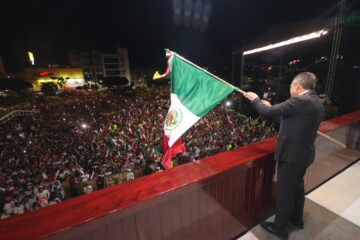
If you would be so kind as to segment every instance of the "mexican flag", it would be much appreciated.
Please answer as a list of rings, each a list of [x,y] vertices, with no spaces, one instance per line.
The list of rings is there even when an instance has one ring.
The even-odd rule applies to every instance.
[[[216,77],[173,52],[167,50],[168,63],[168,67],[165,74],[169,74],[171,81],[171,104],[164,123],[164,132],[163,145],[164,155],[162,161],[163,165],[167,169],[171,167],[171,158],[177,154],[184,151],[185,147],[182,145],[180,137],[202,117],[233,91],[238,88],[218,80]]]

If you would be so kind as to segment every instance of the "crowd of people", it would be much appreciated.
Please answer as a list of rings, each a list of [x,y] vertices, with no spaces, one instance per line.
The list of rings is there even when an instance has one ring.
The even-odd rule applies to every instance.
[[[0,197],[1,219],[54,204],[69,198],[88,193],[106,187],[105,178],[114,174],[127,173],[128,179],[134,178],[134,172],[140,172],[135,177],[162,170],[161,162],[162,154],[161,148],[163,123],[167,113],[170,103],[168,94],[156,96],[112,96],[104,94],[95,94],[86,96],[66,97],[61,102],[41,104],[22,104],[20,109],[35,109],[41,112],[37,114],[13,118],[0,126]],[[261,140],[274,134],[274,126],[262,119],[247,117],[232,109],[224,104],[219,104],[187,132],[183,137],[183,142],[187,150],[174,158],[174,165],[187,163],[223,151],[230,150],[243,146],[252,142]]]

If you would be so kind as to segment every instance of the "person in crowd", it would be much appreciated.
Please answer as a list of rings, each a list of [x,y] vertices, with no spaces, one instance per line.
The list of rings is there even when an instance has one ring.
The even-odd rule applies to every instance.
[[[148,175],[153,173],[157,171],[156,170],[157,165],[154,161],[148,160],[146,162],[146,166],[143,172],[143,175]]]
[[[15,215],[19,215],[24,213],[24,206],[21,202],[17,201],[15,201],[14,204],[15,204],[13,214]]]
[[[44,200],[48,201],[50,197],[50,192],[41,185],[40,185],[38,189],[38,192],[36,193],[36,197],[38,201],[41,199],[46,199]]]
[[[88,194],[94,191],[92,184],[92,182],[86,182],[88,183],[84,184],[83,192],[86,194]]]
[[[3,214],[2,218],[6,218],[14,214],[15,205],[11,198],[9,197],[8,196],[5,200],[5,203],[3,207]]]

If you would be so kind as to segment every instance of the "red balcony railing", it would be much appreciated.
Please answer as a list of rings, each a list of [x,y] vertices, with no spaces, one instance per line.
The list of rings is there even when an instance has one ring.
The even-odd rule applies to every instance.
[[[275,146],[275,139],[271,138],[264,141],[252,144],[233,151],[223,153],[165,171],[157,173],[78,197],[32,212],[10,218],[0,222],[0,233],[1,239],[149,239],[231,239],[241,234],[260,220],[270,216],[274,209],[273,191],[274,187],[273,181],[274,169],[273,153]],[[329,121],[322,123],[320,130],[324,132],[329,132],[351,147],[352,155],[341,149],[339,153],[338,147],[325,142],[318,137],[317,143],[318,153],[329,153],[322,156],[317,153],[318,158],[309,170],[306,179],[307,190],[314,188],[333,175],[347,166],[360,157],[356,149],[360,140],[360,110]],[[323,167],[328,164],[327,156],[339,154],[341,160],[347,153],[348,159],[340,164],[330,164],[327,169]],[[336,156],[331,162],[338,163]]]

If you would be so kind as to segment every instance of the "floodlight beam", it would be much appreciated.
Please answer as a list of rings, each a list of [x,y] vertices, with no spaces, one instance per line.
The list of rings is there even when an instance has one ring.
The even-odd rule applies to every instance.
[[[246,51],[243,52],[243,55],[249,55],[255,53],[269,50],[280,47],[292,44],[309,40],[317,38],[319,38],[322,36],[327,34],[328,32],[327,30],[323,29],[322,30],[314,32],[304,35],[295,37],[284,41],[258,48]]]

